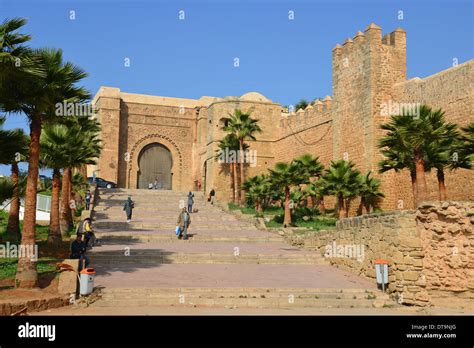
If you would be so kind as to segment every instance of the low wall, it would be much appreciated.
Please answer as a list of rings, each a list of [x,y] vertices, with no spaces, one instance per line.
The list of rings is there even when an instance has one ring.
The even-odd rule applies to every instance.
[[[427,291],[434,297],[442,297],[452,299],[469,299],[474,303],[474,202],[437,202],[435,203],[427,203],[419,207],[416,216],[424,253],[423,268]]]
[[[374,260],[383,259],[389,261],[389,281],[388,292],[402,304],[424,306],[429,305],[435,296],[453,297],[473,298],[474,241],[473,228],[474,202],[435,202],[422,204],[417,211],[402,211],[343,219],[337,222],[336,231],[324,231],[308,234],[300,243],[306,247],[317,248],[335,265],[375,280]]]

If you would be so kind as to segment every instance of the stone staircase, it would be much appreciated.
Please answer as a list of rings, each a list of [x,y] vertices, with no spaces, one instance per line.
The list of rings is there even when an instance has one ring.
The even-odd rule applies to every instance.
[[[316,251],[302,250],[286,244],[281,236],[276,233],[259,230],[251,223],[208,203],[201,194],[195,194],[195,207],[198,211],[191,214],[191,225],[188,231],[189,240],[177,240],[174,231],[180,208],[186,201],[186,192],[150,190],[101,189],[93,213],[96,235],[101,241],[101,245],[90,250],[91,264],[97,271],[95,285],[102,288],[102,298],[92,305],[101,307],[180,306],[234,308],[307,308],[368,308],[387,299],[373,284],[350,273],[334,268]],[[129,193],[136,204],[131,223],[127,223],[122,207]]]

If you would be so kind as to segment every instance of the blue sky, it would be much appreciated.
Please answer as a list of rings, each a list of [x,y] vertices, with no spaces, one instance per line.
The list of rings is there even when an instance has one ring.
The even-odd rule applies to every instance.
[[[29,19],[24,31],[33,35],[32,47],[49,46],[63,49],[65,57],[90,73],[84,84],[94,95],[101,85],[118,87],[125,92],[192,98],[198,98],[203,95],[216,96],[241,95],[250,91],[258,91],[274,101],[285,105],[295,103],[302,98],[310,99],[332,94],[331,69],[331,49],[373,22],[382,27],[384,34],[400,26],[407,31],[407,55],[408,77],[423,77],[451,67],[455,57],[461,63],[473,58],[473,33],[474,13],[473,2],[468,0],[434,0],[430,1],[372,0],[349,1],[345,0],[320,1],[300,0],[287,1],[279,0],[192,0],[188,1],[170,0],[0,0],[0,19],[20,16]],[[20,116],[9,116],[5,128],[27,127],[26,120]],[[290,10],[294,11],[295,19],[291,21],[287,17]],[[0,167],[0,174],[8,174],[8,167]],[[235,57],[240,58],[240,67],[234,68]],[[130,58],[130,67],[124,67],[124,58]],[[185,15],[184,21],[178,18],[181,9]],[[75,20],[70,20],[70,11],[75,11]],[[403,20],[398,19],[399,11],[403,11]]]

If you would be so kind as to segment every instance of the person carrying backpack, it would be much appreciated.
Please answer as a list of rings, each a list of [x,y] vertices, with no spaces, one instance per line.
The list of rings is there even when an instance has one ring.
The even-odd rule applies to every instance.
[[[130,223],[132,218],[132,214],[134,207],[134,203],[130,195],[128,198],[124,205],[123,209],[126,213],[127,218],[127,222]]]
[[[91,222],[91,218],[86,218],[80,222],[77,229],[76,233],[84,236],[84,241],[85,245],[87,248],[91,248],[97,244],[98,240],[92,230]]]
[[[187,230],[191,222],[191,219],[189,213],[188,213],[186,208],[183,208],[178,217],[178,219],[177,223],[180,227],[180,232],[178,236],[178,238],[184,237],[183,238],[183,240],[187,240],[188,238],[187,234]]]

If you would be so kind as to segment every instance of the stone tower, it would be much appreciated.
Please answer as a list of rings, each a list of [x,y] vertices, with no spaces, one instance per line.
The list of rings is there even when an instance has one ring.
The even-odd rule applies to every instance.
[[[387,122],[389,118],[381,114],[381,106],[392,99],[391,88],[396,83],[406,81],[406,34],[404,30],[398,29],[382,37],[382,29],[374,24],[370,24],[363,33],[359,31],[352,39],[348,38],[342,46],[338,44],[333,50],[333,120],[334,124],[333,137],[333,160],[346,159],[353,161],[358,169],[363,172],[372,171],[373,175],[382,178],[383,191],[390,195],[391,184],[394,179],[391,172],[381,176],[377,174],[378,168],[377,164],[381,157],[377,147],[382,132],[379,127],[383,123]]]
[[[381,120],[380,115],[380,108],[383,101],[390,97],[390,87],[397,82],[406,81],[406,35],[403,30],[398,29],[382,38],[382,29],[374,24],[370,24],[363,34],[360,30],[352,39],[348,38],[342,46],[338,44],[333,50],[333,110],[334,120],[333,159],[347,158],[355,163],[360,171],[376,170],[376,155],[377,127]]]

